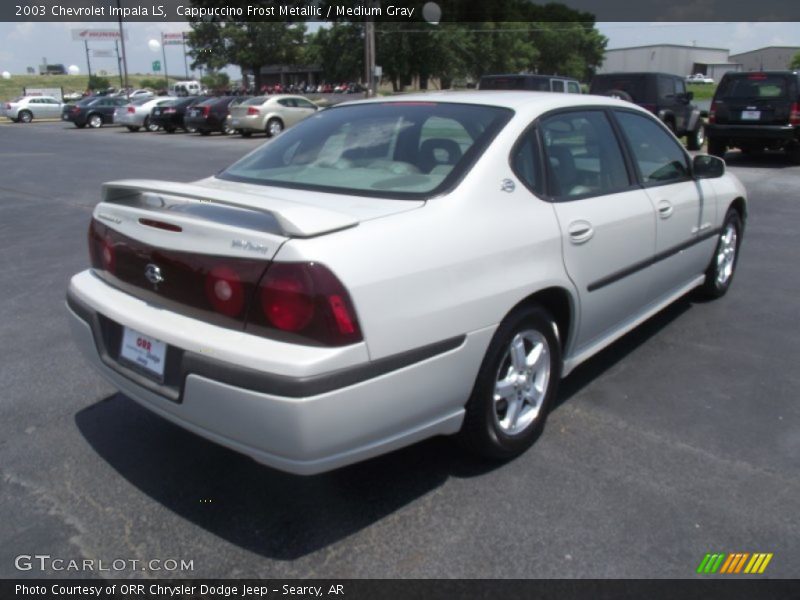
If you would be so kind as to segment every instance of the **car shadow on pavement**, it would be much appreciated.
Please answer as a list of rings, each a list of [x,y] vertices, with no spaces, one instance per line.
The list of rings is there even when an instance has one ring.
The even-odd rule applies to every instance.
[[[725,160],[726,164],[731,167],[748,168],[783,169],[796,166],[784,152],[776,151],[768,151],[758,154],[748,154],[735,150],[726,153]]]
[[[261,465],[244,456],[190,433],[149,412],[122,394],[115,394],[75,414],[75,421],[80,432],[97,454],[136,488],[181,517],[235,545],[273,559],[292,560],[321,549],[366,528],[435,490],[451,477],[473,477],[498,467],[501,463],[476,461],[462,453],[451,440],[437,438],[355,465],[312,477],[293,476]]]
[[[451,439],[436,438],[345,468],[312,477],[292,476],[259,464],[246,457],[208,441],[158,417],[121,394],[115,394],[75,414],[78,430],[101,458],[138,489],[178,515],[237,546],[273,559],[290,560],[305,556],[360,531],[437,489],[451,477],[466,478],[482,475],[502,466],[501,462],[481,460],[462,451]],[[680,299],[582,365],[562,382],[555,409],[692,307],[693,301],[687,297]]]

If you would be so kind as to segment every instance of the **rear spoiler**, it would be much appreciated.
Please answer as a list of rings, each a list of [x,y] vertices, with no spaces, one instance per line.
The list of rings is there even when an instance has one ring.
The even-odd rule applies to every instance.
[[[283,234],[289,237],[307,238],[348,228],[358,225],[359,220],[350,215],[301,203],[243,191],[231,191],[208,187],[194,183],[184,183],[153,180],[122,180],[105,183],[102,187],[102,202],[131,205],[136,203],[135,197],[144,194],[169,196],[162,199],[164,206],[171,204],[191,202],[206,203],[253,211],[269,215],[275,219]],[[151,203],[142,198],[141,208],[154,208]]]

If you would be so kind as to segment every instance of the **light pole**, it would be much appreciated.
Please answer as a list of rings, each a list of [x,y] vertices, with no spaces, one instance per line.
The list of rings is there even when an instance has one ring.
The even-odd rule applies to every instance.
[[[129,92],[129,85],[125,45],[123,25],[122,17],[121,0],[116,0],[117,8],[118,6],[120,39],[122,51],[122,58],[124,77],[124,87],[127,99],[130,99]]]

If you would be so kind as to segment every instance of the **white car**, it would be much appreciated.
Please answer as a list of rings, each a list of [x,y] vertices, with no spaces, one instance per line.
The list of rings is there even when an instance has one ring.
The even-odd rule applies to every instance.
[[[35,119],[53,118],[57,119],[60,118],[64,104],[53,97],[47,96],[23,96],[16,98],[9,102],[5,103],[5,116],[14,122],[29,123]]]
[[[154,123],[150,123],[150,114],[152,109],[157,106],[163,106],[175,100],[175,98],[166,96],[152,98],[141,98],[123,106],[117,107],[114,112],[114,123],[127,127],[132,132],[136,132],[143,128],[151,132],[159,130],[159,126]]]
[[[717,157],[691,156],[657,117],[632,104],[604,97],[527,92],[424,93],[341,105],[316,113],[215,176],[192,183],[134,180],[107,183],[90,225],[91,268],[71,278],[66,300],[75,344],[113,385],[145,407],[191,431],[279,469],[300,474],[317,473],[375,456],[432,436],[456,434],[466,446],[484,455],[508,459],[524,451],[539,435],[562,376],[691,289],[718,298],[731,286],[746,218],[746,190]]]
[[[705,75],[701,73],[698,73],[693,75],[687,76],[685,79],[687,83],[706,84],[713,84],[715,83],[714,79]]]

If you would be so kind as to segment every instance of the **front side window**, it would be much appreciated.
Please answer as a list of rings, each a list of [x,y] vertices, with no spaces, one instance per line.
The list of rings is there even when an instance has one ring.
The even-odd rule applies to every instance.
[[[568,92],[571,93],[580,94],[581,92],[579,84],[576,82],[569,81],[567,85],[568,85]]]
[[[604,112],[598,110],[562,113],[543,119],[541,125],[542,138],[548,171],[549,191],[555,197],[566,199],[591,195],[602,195],[620,191],[629,187],[630,183],[623,156],[612,128]]]
[[[455,182],[513,114],[511,110],[497,107],[435,102],[387,102],[354,106],[343,106],[321,111],[288,130],[269,144],[261,147],[220,174],[221,178],[258,184],[347,193],[405,198],[425,197]]]
[[[551,83],[551,88],[553,92],[565,92],[565,82],[562,80],[552,80]]]
[[[650,117],[629,112],[617,111],[616,117],[628,141],[643,182],[650,185],[665,184],[689,179],[689,167],[686,155],[678,142]]]

